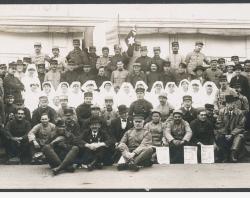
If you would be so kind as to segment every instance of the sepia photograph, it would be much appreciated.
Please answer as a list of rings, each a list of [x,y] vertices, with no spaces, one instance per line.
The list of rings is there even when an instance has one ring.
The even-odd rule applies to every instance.
[[[191,191],[250,191],[250,108],[250,3],[240,4],[204,4],[0,4],[0,191],[172,191],[176,192]]]

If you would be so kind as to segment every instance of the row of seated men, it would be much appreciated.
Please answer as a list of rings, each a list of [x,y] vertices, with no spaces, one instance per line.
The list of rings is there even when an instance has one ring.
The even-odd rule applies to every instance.
[[[188,95],[183,96],[183,106],[179,109],[174,110],[168,118],[161,118],[161,111],[150,108],[149,102],[144,99],[145,89],[137,87],[136,92],[138,99],[128,108],[124,105],[119,106],[116,118],[108,122],[103,113],[102,109],[97,105],[92,105],[93,95],[91,92],[84,93],[84,102],[81,107],[77,114],[73,110],[65,105],[62,117],[58,117],[53,109],[48,106],[48,100],[47,96],[40,96],[39,106],[34,112],[32,116],[32,125],[25,115],[25,109],[21,107],[17,108],[15,114],[5,127],[1,127],[1,138],[9,157],[9,162],[18,161],[22,163],[48,163],[52,169],[55,175],[65,171],[73,172],[78,167],[85,165],[90,170],[117,163],[122,155],[125,162],[117,165],[117,170],[123,170],[128,169],[134,171],[138,171],[140,167],[149,166],[158,161],[155,152],[157,147],[168,146],[170,150],[170,163],[183,163],[183,148],[187,145],[195,145],[199,147],[202,145],[214,145],[216,160],[218,162],[237,162],[243,154],[244,138],[249,127],[247,120],[249,120],[249,113],[245,113],[235,106],[236,99],[234,95],[225,95],[225,107],[220,109],[218,114],[214,114],[214,106],[211,104],[206,104],[204,108],[194,109],[192,106],[192,97]],[[164,106],[167,102],[167,96],[164,92],[159,95],[160,104]],[[105,101],[106,108],[110,108],[112,101]]]

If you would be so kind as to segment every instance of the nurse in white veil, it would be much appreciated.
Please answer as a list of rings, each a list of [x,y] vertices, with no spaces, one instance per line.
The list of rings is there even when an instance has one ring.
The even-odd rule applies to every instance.
[[[112,96],[114,104],[113,107],[117,107],[116,97],[116,93],[114,89],[113,84],[111,81],[104,81],[100,87],[99,88],[100,92],[99,93],[100,104],[102,108],[103,107],[105,106],[105,97],[108,96]]]
[[[81,83],[79,81],[75,81],[71,83],[69,92],[68,97],[68,103],[69,107],[73,107],[75,108],[81,104],[82,104],[84,100],[84,96],[82,91],[81,90]]]
[[[39,81],[37,69],[35,64],[30,64],[28,65],[23,78],[21,80],[22,83],[24,84],[25,90],[26,91],[30,90],[30,84],[33,83],[39,83],[40,85],[40,79]]]
[[[152,88],[150,92],[149,102],[151,102],[154,108],[159,105],[159,96],[162,91],[164,91],[164,86],[162,81],[156,81],[152,86]]]
[[[98,89],[96,84],[94,80],[89,80],[87,81],[83,84],[81,88],[83,92],[91,92],[93,95],[93,99],[92,103],[95,104],[99,104],[98,97],[99,99],[99,92],[95,90],[97,90]]]
[[[192,105],[195,109],[196,108],[204,107],[203,103],[204,105],[203,99],[204,101],[204,95],[202,93],[202,86],[200,80],[192,80],[190,83],[189,88],[188,95],[192,96],[192,103],[193,101]]]
[[[204,83],[203,88],[203,94],[201,95],[204,95],[203,100],[203,105],[208,104],[214,104],[216,100],[216,94],[218,90],[218,89],[215,83],[211,81],[208,81]]]
[[[47,82],[43,82],[42,87],[42,94],[47,96],[48,97],[49,105],[50,106],[54,105],[53,104],[53,100],[55,96],[56,93],[54,88],[51,82],[49,81],[45,81]]]
[[[127,82],[123,82],[116,96],[117,105],[119,106],[120,105],[126,105],[128,108],[131,104],[131,103],[135,101],[136,99],[136,94],[134,89],[131,83]]]
[[[178,95],[178,89],[175,83],[176,82],[168,82],[165,87],[165,91],[167,94],[167,99],[169,104],[176,109],[180,108],[181,105],[180,104],[178,100],[177,101]]]
[[[61,82],[58,86],[57,90],[56,91],[56,96],[67,95],[69,94],[69,86],[68,82]]]

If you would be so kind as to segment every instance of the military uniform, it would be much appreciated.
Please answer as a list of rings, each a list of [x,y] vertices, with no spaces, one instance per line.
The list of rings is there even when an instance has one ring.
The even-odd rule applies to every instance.
[[[137,81],[144,81],[147,85],[147,81],[146,74],[142,71],[141,70],[138,74],[133,71],[133,72],[129,74],[126,81],[129,82],[135,87]]]
[[[126,70],[121,70],[123,71],[117,70],[116,70],[112,72],[111,77],[111,82],[112,82],[114,87],[121,87],[122,83],[125,82],[129,75],[129,72]]]
[[[89,60],[87,55],[85,51],[82,50],[78,47],[69,52],[67,56],[66,57],[67,61],[72,60],[74,62],[75,62],[76,65],[81,66],[79,65],[89,64]],[[79,39],[77,42],[77,40],[73,40],[73,42],[76,42],[80,44],[80,43]]]
[[[31,121],[32,126],[34,126],[39,123],[40,123],[40,120],[43,113],[47,113],[51,123],[55,123],[55,121],[57,117],[56,111],[52,108],[48,106],[45,108],[39,107],[33,111],[32,118],[32,123]]]
[[[152,59],[146,55],[147,56],[142,56],[138,58],[137,58],[135,62],[138,63],[142,64],[141,65],[141,71],[144,71],[145,73],[150,71],[150,67],[152,63]],[[141,49],[141,51],[147,51],[147,47],[146,46],[142,46]]]
[[[149,120],[151,112],[151,111],[153,108],[152,104],[146,100],[144,99],[140,99],[135,101],[130,105],[129,110],[129,116],[131,116],[132,117],[134,113],[142,112],[144,114],[144,118],[147,120]]]

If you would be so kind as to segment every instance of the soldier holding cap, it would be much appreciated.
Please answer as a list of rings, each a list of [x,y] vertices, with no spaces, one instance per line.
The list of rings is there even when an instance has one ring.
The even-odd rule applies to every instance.
[[[188,95],[184,95],[183,98],[183,102],[182,106],[180,110],[181,110],[183,115],[182,116],[183,119],[189,123],[192,123],[190,122],[197,118],[197,111],[196,109],[192,107],[192,96]]]
[[[39,64],[45,64],[45,61],[49,62],[50,61],[50,57],[46,54],[42,53],[41,48],[42,50],[42,46],[40,42],[36,42],[34,45],[35,53],[34,55],[31,55],[31,63],[38,65]]]
[[[91,171],[95,169],[101,169],[103,165],[109,165],[111,162],[111,151],[114,146],[114,142],[112,137],[109,134],[103,127],[102,129],[102,122],[99,116],[91,116],[90,119],[90,126],[85,129],[80,138],[81,139],[77,141],[77,144],[80,150],[81,159],[82,159],[81,163],[86,164],[89,171]]]
[[[248,79],[243,75],[242,74],[243,69],[241,65],[240,64],[236,64],[238,65],[235,65],[235,74],[237,74],[233,77],[232,78],[230,82],[230,87],[236,86],[234,85],[236,84],[240,84],[242,94],[248,98],[249,101],[250,97],[250,93],[249,95],[250,88],[248,83]]]
[[[150,132],[142,126],[144,126],[144,115],[139,114],[135,114],[134,113],[133,118],[134,127],[127,131],[122,138],[119,145],[118,144],[118,148],[122,155],[126,163],[118,164],[117,170],[124,170],[128,169],[134,171],[139,171],[139,166],[150,166],[152,165],[151,158],[153,153],[152,144],[152,136]]]
[[[87,55],[86,52],[80,49],[80,40],[78,39],[73,39],[73,45],[74,49],[68,53],[68,55],[66,57],[67,61],[71,60],[74,61],[75,64],[79,67],[81,65],[85,64],[89,64],[89,60]]]
[[[32,126],[34,126],[39,123],[40,123],[41,117],[43,113],[45,113],[47,114],[49,119],[51,123],[55,123],[55,121],[57,117],[56,111],[52,108],[48,106],[49,100],[48,102],[48,97],[45,95],[41,95],[39,98],[39,107],[34,110],[32,116]]]
[[[192,131],[188,123],[182,118],[183,114],[181,110],[174,110],[173,115],[173,120],[170,121],[166,123],[166,128],[164,134],[163,141],[165,145],[169,145],[170,153],[170,163],[184,163],[184,145],[188,145],[191,139],[192,135]]]
[[[126,81],[129,82],[135,87],[137,81],[144,81],[147,85],[147,80],[146,75],[141,69],[141,64],[139,63],[134,63],[133,66],[133,70],[128,76]]]
[[[185,59],[183,55],[179,54],[179,42],[175,41],[174,40],[171,44],[172,48],[172,53],[167,57],[167,61],[170,61],[171,63],[171,67],[175,69],[178,69],[180,64],[181,63],[185,63]]]
[[[135,62],[138,63],[142,64],[141,65],[141,71],[145,72],[143,73],[148,73],[150,72],[150,68],[152,61],[152,59],[146,55],[148,54],[147,46],[141,46],[141,51],[140,49],[141,55],[139,58],[137,58]]]
[[[215,83],[218,88],[219,86],[219,76],[220,76],[224,73],[219,69],[218,68],[217,63],[218,65],[218,60],[216,58],[212,58],[214,59],[211,59],[210,64],[210,68],[208,68],[205,72],[206,75],[209,81],[211,81]]]
[[[136,113],[139,111],[143,114],[146,121],[150,120],[151,111],[153,108],[152,104],[148,101],[144,99],[145,95],[145,89],[143,88],[137,88],[136,90],[137,100],[132,103],[129,108],[129,116],[131,117]]]
[[[188,53],[186,57],[185,62],[187,64],[189,72],[192,74],[193,73],[193,69],[197,66],[199,65],[203,65],[204,63],[209,64],[209,62],[206,56],[202,53],[201,52],[202,49],[204,44],[202,41],[197,41],[195,44],[195,48],[193,52]]]
[[[57,88],[60,83],[61,76],[61,72],[57,69],[58,67],[58,60],[53,59],[51,60],[50,61],[50,70],[46,73],[44,78],[44,82],[48,82],[49,81],[53,85],[54,89],[58,89]]]
[[[3,83],[4,91],[5,95],[12,94],[13,94],[14,98],[15,99],[20,98],[22,97],[21,92],[24,91],[24,86],[23,84],[19,79],[14,76],[16,72],[16,63],[10,63],[9,66],[8,71],[8,75],[4,78]]]
[[[67,65],[66,64],[66,58],[61,56],[59,46],[53,46],[52,49],[52,53],[53,55],[50,60],[50,66],[51,66],[51,62],[52,60],[56,60],[57,62],[57,71],[61,72],[60,73],[64,72],[64,69],[65,71]],[[51,69],[51,67],[49,68]]]
[[[226,103],[226,107],[220,110],[219,114],[218,119],[222,121],[222,126],[223,130],[219,132],[221,132],[222,133],[216,135],[216,144],[218,145],[220,153],[222,157],[222,161],[226,162],[226,161],[230,160],[232,162],[237,162],[238,160],[239,155],[241,154],[243,141],[244,137],[244,131],[245,117],[242,111],[235,107],[235,101],[236,99],[234,95],[226,95],[225,97]]]
[[[153,47],[154,56],[151,58],[152,62],[152,63],[157,65],[158,69],[160,72],[163,71],[163,67],[164,59],[163,60],[160,56],[161,50],[161,48],[157,46],[158,47]]]

